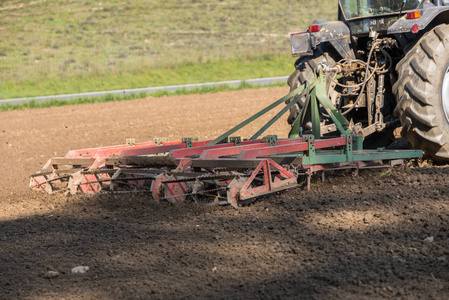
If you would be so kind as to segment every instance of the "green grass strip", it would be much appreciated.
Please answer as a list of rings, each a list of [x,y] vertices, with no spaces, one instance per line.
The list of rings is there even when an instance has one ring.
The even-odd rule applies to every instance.
[[[295,59],[289,54],[271,54],[265,55],[220,61],[179,65],[157,69],[150,68],[128,72],[110,73],[89,73],[68,77],[43,77],[21,81],[12,81],[0,82],[0,99],[10,99],[53,95],[74,94],[80,93],[117,90],[126,90],[139,88],[177,85],[234,80],[272,77],[289,75],[294,69],[293,64]]]

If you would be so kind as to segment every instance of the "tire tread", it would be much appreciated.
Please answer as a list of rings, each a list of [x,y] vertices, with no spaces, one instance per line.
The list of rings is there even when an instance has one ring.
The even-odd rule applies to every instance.
[[[439,92],[440,87],[434,85],[437,81],[438,67],[447,62],[442,60],[444,51],[449,51],[449,25],[443,24],[424,34],[420,41],[411,49],[399,63],[396,68],[398,75],[398,79],[392,88],[398,103],[395,109],[395,115],[399,117],[403,126],[402,135],[408,138],[414,148],[419,148],[423,150],[436,161],[443,162],[449,162],[449,133],[444,132],[437,120],[436,116],[440,108],[436,106],[435,99],[439,99]]]

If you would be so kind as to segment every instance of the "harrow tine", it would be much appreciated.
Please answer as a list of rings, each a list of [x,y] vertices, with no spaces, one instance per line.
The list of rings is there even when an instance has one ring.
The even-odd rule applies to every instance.
[[[66,175],[66,176],[57,177],[52,179],[49,179],[44,182],[40,183],[36,185],[37,188],[41,187],[43,185],[51,183],[55,181],[61,180],[62,179],[66,179],[70,178],[70,175]]]

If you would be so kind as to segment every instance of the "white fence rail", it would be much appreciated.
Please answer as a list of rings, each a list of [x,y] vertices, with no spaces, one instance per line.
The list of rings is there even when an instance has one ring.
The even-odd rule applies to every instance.
[[[148,94],[154,93],[160,91],[174,92],[178,90],[190,90],[200,88],[221,86],[238,87],[244,82],[251,86],[264,86],[287,81],[288,76],[283,76],[281,77],[276,77],[242,80],[238,80],[217,82],[193,84],[158,87],[154,87],[134,89],[120,90],[96,92],[74,94],[58,95],[36,97],[22,98],[8,99],[0,100],[0,106],[7,103],[14,104],[20,104],[18,103],[34,100],[34,101],[43,102],[49,100],[67,100],[75,98],[98,97],[107,95],[147,93]]]

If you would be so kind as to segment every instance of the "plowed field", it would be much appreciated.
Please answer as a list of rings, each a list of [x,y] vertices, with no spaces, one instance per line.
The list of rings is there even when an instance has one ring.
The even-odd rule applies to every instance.
[[[0,299],[134,299],[221,298],[253,299],[258,298],[331,299],[449,299],[449,167],[436,167],[424,164],[421,168],[402,167],[391,170],[362,171],[356,178],[347,172],[335,173],[324,182],[314,179],[311,193],[297,190],[264,198],[250,206],[237,210],[230,207],[198,207],[192,203],[173,205],[166,203],[156,204],[146,196],[79,196],[49,195],[33,192],[28,188],[28,176],[36,171],[52,156],[62,156],[71,149],[121,144],[128,138],[136,138],[137,142],[148,141],[155,137],[168,137],[172,140],[196,135],[201,139],[212,138],[285,94],[285,87],[213,94],[141,99],[133,101],[61,107],[35,110],[4,112],[0,114]],[[268,134],[286,135],[288,128],[283,119]],[[71,269],[77,266],[89,266],[86,274],[72,274]],[[263,121],[240,133],[244,137],[256,131]],[[44,276],[49,271],[57,271],[59,276],[49,279]]]

